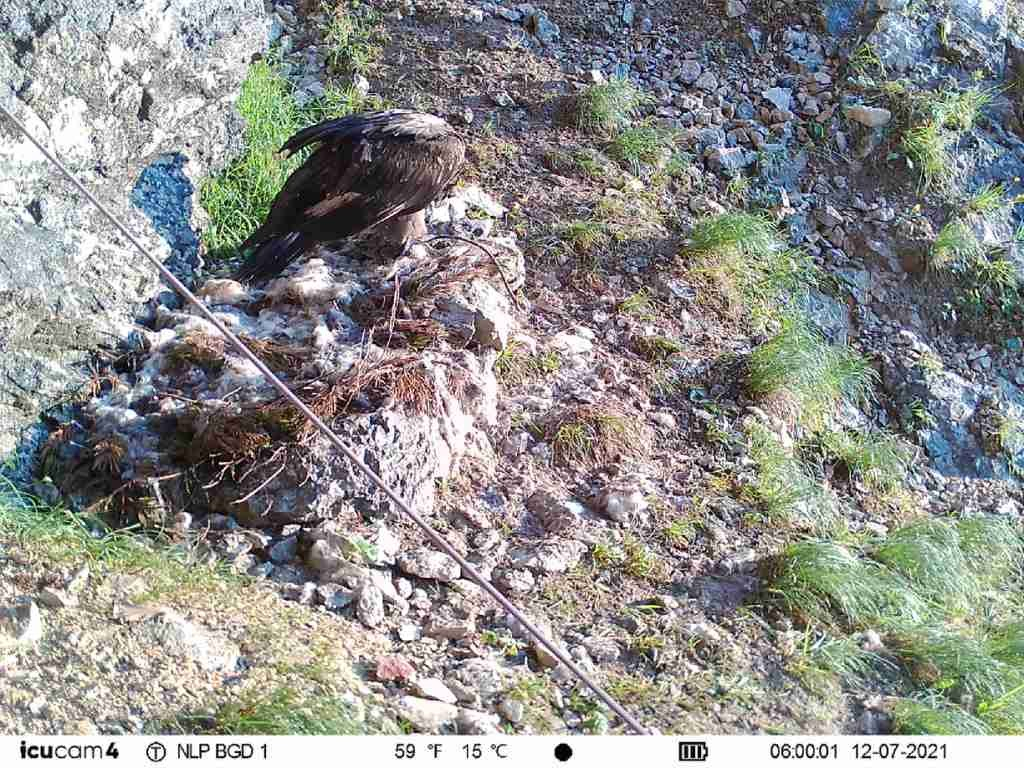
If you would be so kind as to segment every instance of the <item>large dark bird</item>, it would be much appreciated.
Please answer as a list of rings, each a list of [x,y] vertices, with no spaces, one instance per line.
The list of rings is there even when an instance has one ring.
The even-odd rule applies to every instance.
[[[465,144],[446,121],[433,115],[396,109],[326,121],[299,131],[284,144],[281,151],[286,157],[312,144],[321,145],[292,173],[274,200],[265,222],[240,245],[242,252],[253,250],[235,275],[238,280],[264,279],[277,275],[315,243],[335,241],[371,230],[390,243],[401,244],[402,254],[425,229],[423,209],[456,180],[464,161]]]

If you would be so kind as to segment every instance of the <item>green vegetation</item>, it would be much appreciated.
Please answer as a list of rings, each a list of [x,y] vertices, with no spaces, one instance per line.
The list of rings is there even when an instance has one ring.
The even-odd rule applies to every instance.
[[[953,219],[943,226],[933,244],[928,265],[935,269],[949,269],[965,261],[978,259],[984,257],[984,248],[980,241],[975,234],[972,226],[961,219]]]
[[[819,437],[826,452],[843,464],[854,478],[863,482],[873,490],[888,492],[896,488],[908,471],[911,455],[910,447],[892,435],[876,433],[860,433],[847,430],[823,430]]]
[[[589,86],[576,97],[570,111],[570,119],[580,131],[595,134],[610,134],[628,127],[644,105],[650,101],[650,97],[643,93],[627,79],[613,79],[608,82]]]
[[[541,378],[557,371],[560,367],[561,361],[557,353],[551,351],[543,353],[530,354],[522,350],[521,345],[513,340],[509,340],[505,347],[499,354],[495,361],[494,366],[495,374],[501,382],[509,386],[516,386],[528,381]]]
[[[904,133],[901,146],[907,157],[909,163],[919,174],[921,191],[925,192],[935,186],[941,186],[947,183],[952,172],[952,159],[947,148],[951,140],[949,133],[937,122],[926,122],[909,129]]]
[[[654,303],[649,294],[645,289],[635,292],[617,304],[617,311],[621,313],[631,315],[642,319],[649,320],[655,318],[654,307]]]
[[[688,251],[696,257],[695,272],[711,279],[723,294],[730,308],[747,312],[757,328],[761,329],[777,321],[780,315],[793,307],[799,297],[817,282],[817,272],[811,260],[803,251],[783,248],[773,225],[764,217],[745,213],[727,213],[700,220],[692,232]]]
[[[0,478],[0,532],[29,548],[33,554],[57,564],[86,562],[94,565],[99,564],[112,571],[144,574],[148,591],[139,598],[145,601],[170,595],[179,596],[210,591],[216,584],[242,582],[243,578],[224,566],[205,564],[198,555],[183,547],[175,546],[162,537],[140,536],[129,529],[114,531],[98,520],[81,516],[59,506],[52,507],[19,490],[7,480]]]
[[[1007,203],[1005,198],[1006,190],[1004,185],[996,183],[989,183],[980,188],[966,203],[965,210],[968,214],[977,214],[983,216],[997,212]]]
[[[901,145],[911,167],[918,173],[920,191],[925,192],[933,188],[946,192],[955,171],[948,147],[972,129],[983,109],[992,100],[993,92],[976,88],[936,93],[916,93],[903,83],[889,83],[880,89],[889,97],[900,120],[906,127],[902,134]]]
[[[642,453],[644,449],[640,436],[640,427],[633,419],[622,413],[595,406],[586,405],[569,409],[549,421],[544,438],[551,443],[555,460],[562,464],[589,463],[602,464],[616,460],[628,454]]]
[[[969,219],[953,218],[942,228],[933,245],[929,261],[930,267],[954,278],[956,288],[952,303],[964,319],[990,332],[1001,327],[1010,328],[1019,321],[1024,307],[1024,299],[1016,265],[1008,258],[1006,252],[1011,243],[985,245],[977,233],[980,225]],[[972,218],[1000,215],[1006,204],[994,202],[1002,197],[1002,193],[986,187],[968,203],[968,215]]]
[[[298,735],[317,736],[366,734],[365,727],[352,718],[349,705],[328,691],[321,691],[314,695],[302,693],[291,685],[279,686],[265,695],[253,695],[240,702],[234,702],[224,706],[214,715],[212,727],[201,732],[226,735]]]
[[[623,129],[615,137],[608,146],[608,154],[628,169],[635,175],[639,176],[642,164],[654,165],[659,161],[672,140],[671,135],[650,122],[646,121],[637,125]]]
[[[380,13],[371,5],[361,3],[357,0],[341,0],[335,4],[323,4],[329,18],[321,32],[327,55],[326,59],[331,71],[346,76],[368,73],[383,52],[383,44],[386,40],[385,30],[381,23]]]
[[[828,530],[836,525],[836,512],[822,485],[813,477],[801,460],[785,449],[776,437],[766,428],[756,422],[750,424],[747,431],[751,443],[750,456],[757,466],[756,479],[747,491],[771,518],[790,524],[799,523],[817,530]]]
[[[840,654],[816,659],[819,665],[845,677],[849,685],[877,673],[879,666],[869,655],[860,655],[840,633],[873,628],[885,634],[888,660],[898,665],[903,695],[891,709],[897,733],[1024,733],[1024,619],[1015,593],[1019,590],[1024,551],[1016,528],[1001,519],[979,517],[957,520],[925,519],[899,529],[877,543],[866,543],[862,552],[833,542],[808,541],[791,544],[773,566],[771,594],[800,621],[841,635],[828,641]]]
[[[809,322],[795,315],[789,315],[783,319],[779,332],[753,352],[750,359],[748,380],[751,392],[764,396],[784,394],[794,399],[799,409],[801,421],[815,427],[821,425],[841,400],[857,405],[868,401],[877,375],[862,356],[847,348],[829,345]]]
[[[562,232],[563,239],[577,254],[585,254],[598,247],[606,245],[609,241],[609,235],[606,227],[602,222],[594,221],[574,220],[564,226]]]
[[[937,736],[974,735],[987,735],[990,729],[984,722],[968,712],[964,708],[951,703],[940,696],[932,694],[917,698],[904,698],[897,701],[893,707],[892,712],[894,733],[905,735],[933,735]]]
[[[199,202],[209,215],[209,223],[203,233],[204,245],[215,258],[230,255],[244,239],[263,222],[273,199],[289,175],[305,157],[305,152],[283,161],[276,154],[287,139],[307,124],[357,111],[361,106],[361,99],[354,90],[332,90],[302,108],[296,107],[289,84],[271,61],[261,60],[251,65],[236,106],[246,124],[244,135],[245,150],[222,173],[205,181],[200,188]]]
[[[664,336],[656,335],[634,336],[633,342],[638,352],[650,362],[662,362],[669,359],[683,351],[683,346],[674,340]]]

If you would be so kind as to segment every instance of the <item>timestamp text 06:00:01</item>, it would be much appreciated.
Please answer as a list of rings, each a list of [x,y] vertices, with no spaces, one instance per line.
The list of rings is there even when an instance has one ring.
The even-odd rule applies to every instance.
[[[854,758],[866,760],[876,759],[943,760],[947,758],[946,745],[941,743],[864,742],[853,744]],[[837,760],[839,756],[839,745],[826,743],[775,743],[770,746],[770,755],[771,759],[792,760]]]

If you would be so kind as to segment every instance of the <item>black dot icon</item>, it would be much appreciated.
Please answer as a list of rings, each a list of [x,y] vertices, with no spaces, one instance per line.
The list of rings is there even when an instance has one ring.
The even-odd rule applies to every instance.
[[[567,761],[572,757],[573,751],[569,744],[561,743],[555,747],[554,754],[555,758],[561,762]]]

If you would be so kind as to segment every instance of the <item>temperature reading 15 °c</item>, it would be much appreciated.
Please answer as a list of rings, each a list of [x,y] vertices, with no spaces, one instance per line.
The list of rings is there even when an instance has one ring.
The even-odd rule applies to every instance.
[[[461,747],[467,759],[477,760],[481,758],[485,755],[484,746],[478,743],[466,744]],[[488,746],[491,753],[496,757],[504,760],[507,756],[507,744],[492,744]]]

